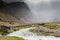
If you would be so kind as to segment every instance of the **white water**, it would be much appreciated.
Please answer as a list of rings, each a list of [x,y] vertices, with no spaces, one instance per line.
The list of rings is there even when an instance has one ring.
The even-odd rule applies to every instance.
[[[22,37],[27,36],[36,36],[38,35],[31,33],[33,32],[29,32],[29,29],[33,29],[31,28],[25,28],[27,29],[22,29],[18,31],[14,32],[8,35],[20,36]]]
[[[22,29],[18,31],[12,33],[6,36],[11,36],[22,37],[26,40],[28,39],[29,40],[60,40],[60,38],[56,38],[52,36],[40,36],[33,33],[29,32],[29,29],[33,29],[31,28],[25,28],[27,29]]]

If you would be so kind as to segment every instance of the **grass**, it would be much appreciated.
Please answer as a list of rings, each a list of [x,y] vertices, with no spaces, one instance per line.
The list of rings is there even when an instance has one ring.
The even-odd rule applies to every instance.
[[[21,25],[17,25],[20,24],[16,22],[12,22],[12,24],[9,22],[4,22],[0,21],[0,25],[2,25],[2,24],[11,28],[8,30],[11,32],[9,33],[20,30],[21,29],[33,27],[39,28],[37,27],[41,26],[46,27],[50,29],[56,29],[54,30],[59,29],[58,32],[60,29],[60,22],[48,23],[39,23],[31,24]],[[34,29],[30,29],[32,30],[28,30],[30,31],[39,35],[39,34],[47,36],[47,35],[51,36],[50,35],[56,36],[60,36],[60,32],[56,34],[52,33],[45,32],[43,31],[39,31]],[[0,30],[0,34],[5,34],[5,30],[6,32],[7,30],[2,28],[2,30]]]
[[[6,35],[15,31],[19,31],[17,30],[28,28],[33,26],[30,25],[19,25],[19,23],[17,22],[12,22],[12,23],[4,21],[0,21],[0,26],[3,28],[0,28],[0,35]],[[9,28],[6,28],[7,27]]]
[[[28,31],[38,34],[36,35],[41,35],[46,36],[50,34],[42,31],[38,31],[33,29],[31,29]]]
[[[41,31],[39,31],[34,29],[30,29],[29,31],[37,34],[38,35],[47,36],[51,36],[60,37],[60,31],[59,33],[55,32],[57,33],[52,33]]]
[[[24,40],[24,39],[20,37],[10,36],[0,36],[0,40]]]
[[[54,22],[54,23],[45,23],[42,25],[42,24],[37,24],[37,28],[36,25],[35,26],[36,28],[35,29],[30,29],[29,31],[37,34],[37,35],[43,35],[43,36],[55,36],[55,37],[60,37],[60,22]],[[46,32],[47,31],[39,30],[40,29],[39,26],[46,27],[46,28],[49,28],[47,30],[50,29],[50,30],[54,30],[55,31],[56,30],[56,32],[49,32],[50,31]],[[37,29],[38,28],[38,29]]]

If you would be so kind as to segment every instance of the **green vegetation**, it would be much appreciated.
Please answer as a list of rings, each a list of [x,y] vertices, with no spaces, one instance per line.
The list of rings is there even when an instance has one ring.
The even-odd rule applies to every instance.
[[[60,37],[60,23],[59,22],[56,22],[52,23],[44,23],[43,25],[41,24],[37,24],[37,28],[35,24],[35,28],[34,29],[30,29],[29,31],[37,34],[38,35],[51,36],[53,36]]]
[[[35,25],[29,24],[25,25],[21,25],[17,22],[12,22],[0,21],[0,35],[6,35],[15,31],[17,31],[21,29],[32,27]]]
[[[0,35],[6,35],[12,32],[19,30],[20,28],[19,29],[20,25],[26,24],[22,21],[20,20],[19,20],[11,15],[0,10]],[[19,26],[19,27],[18,28],[18,26]]]
[[[60,22],[54,22],[54,23],[35,23],[35,24],[24,24],[24,25],[20,25],[18,22],[6,22],[6,21],[0,21],[0,35],[6,35],[12,32],[17,31],[21,29],[24,29],[25,28],[35,27],[35,29],[28,30],[39,35],[44,35],[44,36],[60,36],[60,31],[59,30],[60,30]],[[52,30],[53,32],[51,32],[50,30]],[[42,26],[42,28],[40,26]],[[49,31],[46,31],[49,30]],[[54,30],[54,31],[53,30]],[[50,32],[49,31],[50,31]],[[55,32],[56,31],[56,32]]]
[[[59,30],[60,30],[60,23],[35,23],[36,24],[18,25],[18,23],[17,22],[12,22],[12,24],[11,23],[9,24],[9,22],[2,22],[1,20],[0,25],[2,28],[0,29],[0,33],[1,35],[6,35],[12,32],[17,31],[21,29],[24,29],[24,28],[36,27],[36,28],[43,29],[43,30],[38,30],[38,29],[36,29],[36,31],[33,31],[35,33],[35,32],[39,34],[47,35],[48,34],[48,35],[53,35],[54,33],[48,33],[48,32],[45,32],[43,30],[45,30],[45,29],[39,27],[39,26],[43,26],[43,27],[49,28],[47,29],[48,30],[48,29],[53,29],[56,30],[56,29],[59,29],[58,31],[60,32]],[[2,23],[3,25],[1,25]],[[37,31],[38,30],[38,31]]]
[[[0,40],[25,40],[23,38],[11,36],[0,36]]]
[[[54,36],[56,34],[53,33],[45,32],[41,30],[39,31],[34,29],[30,29],[29,31],[37,34],[37,35],[48,36]]]

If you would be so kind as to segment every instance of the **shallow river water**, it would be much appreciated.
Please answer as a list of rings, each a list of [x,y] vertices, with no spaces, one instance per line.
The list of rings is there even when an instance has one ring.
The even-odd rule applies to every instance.
[[[18,31],[8,34],[7,36],[11,36],[22,37],[26,40],[60,40],[60,38],[57,38],[53,36],[43,36],[37,35],[31,32],[29,32],[29,29],[33,29],[31,28],[25,28],[27,29],[22,29]]]

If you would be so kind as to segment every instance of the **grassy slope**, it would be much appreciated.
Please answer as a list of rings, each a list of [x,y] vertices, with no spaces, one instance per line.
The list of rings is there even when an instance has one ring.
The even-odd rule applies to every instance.
[[[3,13],[5,12],[0,12],[0,21],[12,22],[17,22],[21,24],[25,24],[23,21],[19,20],[18,19],[14,17],[9,14]]]
[[[23,21],[21,21],[14,17],[10,15],[0,11],[0,27],[2,25],[8,27],[10,27],[9,31],[10,29],[11,33],[14,29],[15,28],[12,27],[16,27],[15,30],[16,28],[16,31],[17,29],[18,31],[17,26],[25,24]],[[2,33],[6,33],[4,32],[7,31],[7,28],[3,29],[4,28],[0,29],[0,34]]]
[[[11,36],[0,36],[0,40],[25,40],[23,38]]]
[[[37,27],[34,29],[33,29],[28,30],[39,35],[49,36],[53,36],[60,37],[60,22],[51,22],[53,23],[48,23],[41,25],[42,24],[37,24]],[[43,27],[40,27],[41,26]],[[49,30],[49,31],[48,32],[48,30]]]

